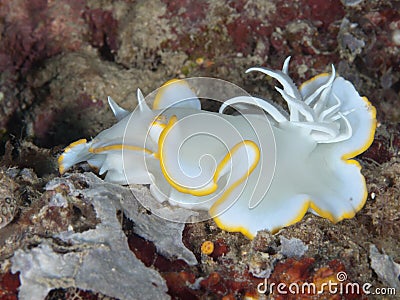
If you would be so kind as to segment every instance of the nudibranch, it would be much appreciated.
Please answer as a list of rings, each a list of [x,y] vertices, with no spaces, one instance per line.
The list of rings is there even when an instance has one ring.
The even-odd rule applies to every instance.
[[[376,125],[376,112],[365,96],[361,97],[351,83],[336,74],[333,65],[331,73],[321,74],[304,83],[298,89],[288,74],[290,56],[285,60],[282,70],[273,70],[262,67],[250,68],[247,72],[258,71],[277,80],[283,88],[275,87],[287,104],[287,111],[263,99],[244,94],[232,97],[223,102],[217,113],[202,109],[199,96],[190,85],[188,80],[173,80],[158,89],[151,109],[141,92],[137,91],[138,105],[133,113],[121,108],[109,97],[109,104],[119,123],[103,131],[90,141],[83,139],[69,145],[59,159],[59,171],[63,173],[77,163],[86,161],[100,172],[106,181],[122,184],[148,184],[153,197],[161,203],[191,209],[207,211],[219,227],[225,230],[241,232],[252,239],[259,230],[266,229],[273,232],[300,221],[307,212],[326,218],[333,222],[352,217],[364,206],[367,196],[366,182],[360,171],[360,164],[353,158],[367,149],[373,141]]]

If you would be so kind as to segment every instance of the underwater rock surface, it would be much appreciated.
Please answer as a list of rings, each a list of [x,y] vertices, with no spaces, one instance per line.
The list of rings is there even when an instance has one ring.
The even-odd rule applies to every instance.
[[[133,254],[129,248],[126,236],[117,217],[117,210],[122,209],[129,219],[138,224],[137,233],[154,242],[159,252],[168,257],[175,257],[184,259],[190,264],[197,264],[196,257],[183,245],[181,236],[184,224],[165,221],[154,215],[149,215],[140,211],[138,202],[128,188],[104,182],[92,173],[72,175],[68,178],[55,178],[46,185],[46,191],[56,191],[62,185],[69,187],[69,193],[63,196],[59,193],[55,194],[53,200],[58,198],[58,204],[62,203],[61,198],[67,203],[69,197],[80,197],[93,205],[100,223],[94,228],[81,233],[76,233],[72,229],[53,236],[57,241],[49,240],[29,250],[17,250],[11,260],[13,273],[20,272],[21,284],[19,295],[20,299],[44,299],[50,290],[61,287],[65,288],[73,286],[86,290],[90,290],[121,299],[168,299],[165,281],[156,270],[147,267]],[[190,216],[190,212],[181,209],[177,213],[181,213],[185,219]],[[87,187],[83,188],[74,188],[76,182]],[[146,191],[142,191],[145,197],[151,197],[146,195]]]
[[[357,159],[362,166],[369,193],[366,205],[355,218],[334,224],[309,214],[299,223],[283,230],[275,236],[260,231],[252,242],[237,234],[222,231],[211,221],[177,226],[161,241],[163,222],[158,229],[144,214],[135,212],[133,202],[123,204],[118,194],[131,196],[130,190],[108,186],[112,193],[100,197],[114,200],[104,206],[114,215],[106,218],[117,233],[116,241],[129,265],[142,270],[147,278],[158,282],[151,296],[199,299],[203,297],[232,299],[257,296],[256,287],[265,278],[255,278],[249,270],[274,282],[324,282],[340,271],[346,271],[351,282],[370,283],[375,287],[386,288],[396,277],[385,277],[389,269],[381,270],[371,261],[400,263],[399,242],[400,208],[400,2],[388,0],[359,1],[355,0],[295,0],[291,2],[280,0],[197,1],[193,0],[84,1],[3,0],[0,9],[0,118],[1,168],[16,187],[17,211],[0,230],[0,296],[18,299],[18,287],[21,281],[21,293],[34,284],[42,296],[50,288],[79,283],[73,275],[52,281],[47,276],[54,273],[54,266],[41,266],[32,254],[37,253],[61,265],[69,254],[72,267],[78,258],[90,257],[101,250],[98,241],[91,240],[85,233],[94,231],[96,238],[100,237],[97,227],[106,229],[98,216],[102,212],[69,191],[84,190],[88,197],[88,186],[80,186],[77,178],[85,178],[97,186],[103,183],[93,175],[75,175],[66,179],[58,179],[56,159],[66,145],[81,136],[89,138],[115,121],[106,104],[109,95],[129,111],[135,107],[134,93],[140,87],[146,95],[169,79],[199,76],[213,76],[236,83],[253,94],[274,100],[273,82],[262,76],[244,74],[243,70],[256,64],[279,69],[285,57],[291,55],[293,77],[296,84],[319,73],[329,71],[331,62],[335,64],[339,74],[353,83],[361,94],[366,96],[377,109],[378,126],[375,139],[370,148]],[[289,240],[299,239],[307,250],[301,258],[287,258],[278,251],[286,241],[281,236]],[[211,256],[201,253],[201,244],[209,240],[216,246]],[[48,300],[66,298],[67,288],[49,292]],[[131,292],[127,285],[120,289],[104,285],[111,295]],[[39,284],[28,270],[40,271],[43,281]],[[90,169],[82,164],[70,173],[78,174]],[[138,276],[121,265],[122,275]],[[15,263],[14,270],[21,269],[21,273],[10,274],[11,259]],[[109,244],[98,257],[106,258],[111,248]],[[126,238],[121,233],[121,221],[131,249],[126,248]],[[109,263],[121,262],[122,256],[117,255]],[[347,299],[354,299],[363,295],[342,295]],[[126,216],[115,217],[115,212],[123,210]],[[45,190],[49,181],[56,190]],[[135,187],[146,198],[146,189]],[[86,298],[95,299],[95,295],[87,291]],[[371,244],[376,245],[378,252],[370,251]],[[88,277],[80,285],[88,287]],[[300,295],[307,300],[316,295]],[[127,224],[130,218],[140,221]],[[336,295],[324,294],[325,299]]]

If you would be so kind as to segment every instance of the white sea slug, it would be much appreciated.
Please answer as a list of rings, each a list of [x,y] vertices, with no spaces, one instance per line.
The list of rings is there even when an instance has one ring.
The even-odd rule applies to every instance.
[[[151,110],[147,104],[142,94],[138,89],[138,108],[131,113],[121,108],[109,97],[109,104],[119,122],[112,127],[103,131],[91,141],[80,140],[69,145],[59,159],[59,169],[61,174],[77,163],[86,161],[104,175],[106,181],[122,184],[149,184],[152,195],[160,202],[196,210],[206,210],[220,228],[230,231],[239,231],[252,239],[259,230],[266,229],[273,232],[300,221],[308,211],[335,222],[352,217],[364,206],[367,196],[366,184],[359,163],[352,158],[365,151],[372,143],[376,126],[376,110],[365,97],[361,97],[350,82],[341,77],[337,77],[333,65],[331,74],[321,74],[306,82],[298,89],[288,75],[288,57],[281,72],[264,68],[251,68],[246,72],[259,71],[278,80],[282,87],[276,89],[287,103],[289,113],[265,100],[242,94],[225,100],[218,112],[203,111],[198,96],[190,87],[188,81],[174,80],[160,88]],[[225,114],[227,106],[235,109],[239,114]]]

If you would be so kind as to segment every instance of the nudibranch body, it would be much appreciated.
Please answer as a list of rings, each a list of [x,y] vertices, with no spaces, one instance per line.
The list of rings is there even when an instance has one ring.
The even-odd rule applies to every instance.
[[[60,172],[63,173],[74,164],[85,161],[99,170],[99,174],[105,174],[106,181],[122,184],[149,184],[151,193],[159,202],[192,209],[207,210],[220,228],[230,231],[240,231],[251,239],[259,230],[266,229],[275,232],[281,228],[298,222],[308,211],[335,222],[352,217],[363,207],[367,197],[366,182],[360,171],[360,164],[352,158],[366,150],[372,142],[376,126],[375,109],[365,97],[361,97],[350,82],[336,75],[332,65],[332,74],[321,74],[306,82],[298,89],[288,75],[289,57],[280,72],[264,68],[252,68],[247,71],[259,71],[278,80],[283,88],[276,88],[288,105],[288,113],[265,100],[247,95],[232,97],[223,103],[218,112],[202,111],[200,100],[185,80],[173,80],[159,89],[151,109],[147,104],[142,94],[138,89],[138,108],[131,113],[121,108],[109,97],[109,104],[119,122],[90,141],[80,140],[67,147],[59,159]],[[236,114],[225,114],[227,106],[236,110]]]

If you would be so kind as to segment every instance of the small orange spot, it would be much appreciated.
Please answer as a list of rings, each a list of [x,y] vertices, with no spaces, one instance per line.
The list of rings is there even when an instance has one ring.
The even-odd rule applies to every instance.
[[[209,255],[213,253],[214,249],[214,243],[211,241],[206,241],[202,243],[201,248],[201,252],[204,254]]]
[[[214,62],[210,60],[206,60],[203,64],[204,67],[207,68],[208,68],[214,65]]]
[[[204,63],[204,58],[200,57],[195,60],[196,64],[201,65]]]

